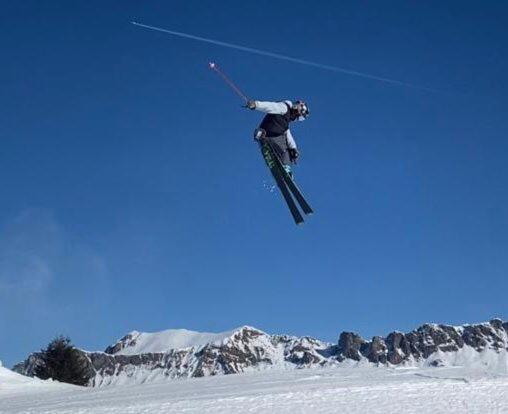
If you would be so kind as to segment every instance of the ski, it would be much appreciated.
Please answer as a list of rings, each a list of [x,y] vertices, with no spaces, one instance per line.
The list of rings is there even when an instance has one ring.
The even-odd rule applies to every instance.
[[[292,177],[288,173],[285,169],[283,165],[272,146],[268,143],[270,145],[271,151],[275,156],[275,161],[279,170],[280,170],[284,180],[293,195],[300,205],[303,212],[307,215],[313,214],[313,208],[309,205],[301,191]]]
[[[269,169],[289,209],[296,224],[298,225],[304,222],[304,220],[287,186],[282,172],[277,163],[277,158],[267,141],[260,142],[261,153]]]

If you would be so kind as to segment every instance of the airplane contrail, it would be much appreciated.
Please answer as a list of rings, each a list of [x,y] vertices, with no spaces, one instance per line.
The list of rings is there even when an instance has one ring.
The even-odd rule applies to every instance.
[[[433,89],[412,84],[401,81],[343,68],[319,63],[272,52],[244,46],[194,35],[190,34],[166,29],[148,25],[132,21],[131,24],[144,28],[156,31],[167,33],[175,36],[194,40],[216,45],[273,58],[288,61],[295,63],[314,67],[330,71],[337,72],[392,84],[432,92],[439,92]]]

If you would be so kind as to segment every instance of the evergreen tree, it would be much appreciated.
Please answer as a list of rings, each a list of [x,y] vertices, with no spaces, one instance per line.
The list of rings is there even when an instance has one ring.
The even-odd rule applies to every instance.
[[[35,370],[35,375],[42,379],[47,379],[51,378],[58,381],[82,386],[87,385],[89,379],[88,370],[88,365],[86,359],[79,350],[73,346],[69,337],[58,336],[49,343],[46,349],[41,350],[42,363]]]

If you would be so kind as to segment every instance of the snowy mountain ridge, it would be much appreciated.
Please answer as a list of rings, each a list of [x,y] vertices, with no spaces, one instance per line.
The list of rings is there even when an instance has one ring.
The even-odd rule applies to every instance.
[[[508,373],[508,323],[497,318],[489,322],[472,325],[454,326],[435,324],[426,324],[408,333],[393,332],[385,337],[374,336],[369,342],[353,332],[342,332],[336,345],[308,337],[298,337],[283,335],[270,335],[253,327],[245,326],[232,331],[217,334],[201,333],[183,330],[170,330],[154,333],[131,332],[102,352],[90,352],[82,351],[91,387],[113,384],[138,383],[174,378],[210,376],[271,369],[289,369],[310,367],[370,365],[405,366],[474,366],[497,372]],[[36,367],[43,364],[39,352],[29,356],[27,360],[14,367],[15,371],[32,377]]]
[[[143,353],[162,353],[167,352],[172,349],[181,349],[197,347],[214,343],[220,343],[231,336],[237,331],[244,328],[255,329],[246,326],[234,330],[221,333],[213,333],[199,332],[182,329],[171,329],[153,333],[149,333],[133,331],[124,336],[115,344],[105,350],[106,353],[120,355],[133,355]]]

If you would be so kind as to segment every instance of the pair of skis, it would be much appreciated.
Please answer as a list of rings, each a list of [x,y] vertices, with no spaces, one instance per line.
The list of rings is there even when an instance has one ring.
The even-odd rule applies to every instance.
[[[296,224],[299,225],[303,223],[304,219],[295,201],[296,200],[304,214],[308,215],[313,214],[313,210],[306,200],[302,193],[291,176],[285,169],[277,154],[267,139],[261,139],[259,142],[262,155],[285,201]]]

